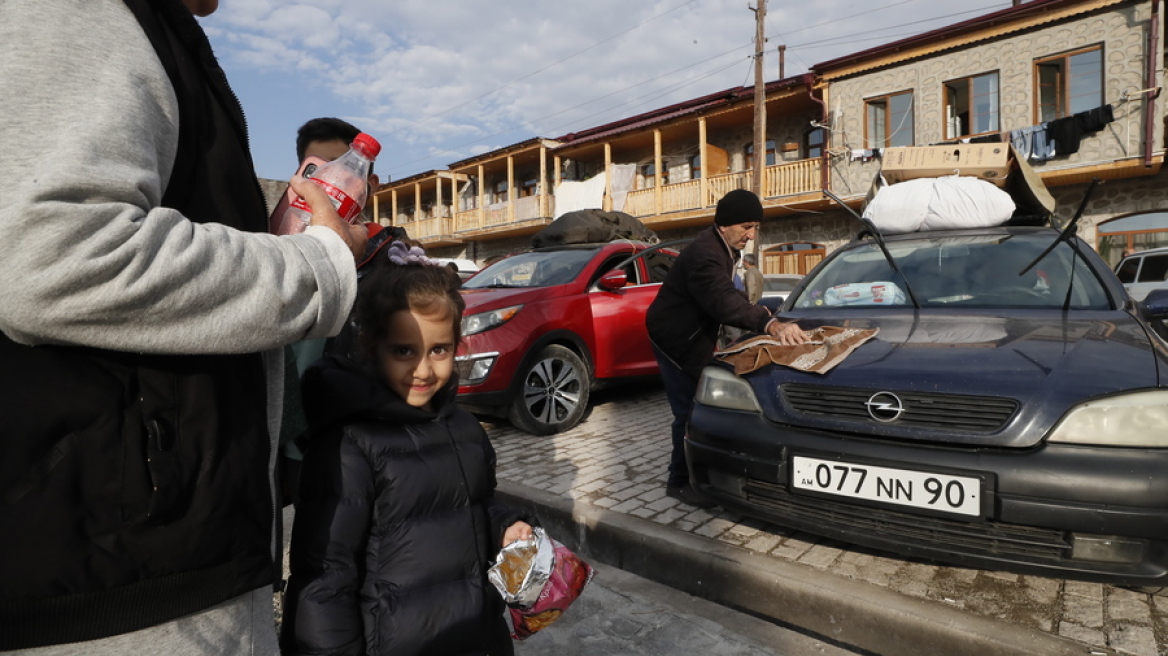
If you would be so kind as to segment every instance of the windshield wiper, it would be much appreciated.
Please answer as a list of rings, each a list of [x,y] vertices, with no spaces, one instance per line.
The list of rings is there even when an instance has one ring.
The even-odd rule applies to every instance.
[[[904,282],[905,290],[913,304],[914,308],[919,310],[920,306],[908,280],[889,251],[883,238],[878,229],[871,220],[864,217],[849,206],[839,197],[827,189],[822,189],[823,193],[840,205],[862,223],[865,229],[856,236],[861,238],[866,232],[874,238],[885,258],[893,270]]]
[[[1078,223],[1095,189],[1101,182],[1099,178],[1093,178],[1085,192],[1077,211],[1055,240],[1029,264],[1018,273],[1019,277],[1023,275],[1046,257],[1059,243],[1066,242],[1072,248],[1073,256],[1070,265],[1070,274],[1066,296],[1062,308],[1065,313],[1069,307],[1073,286],[1075,266],[1075,256],[1085,258],[1076,242],[1071,239],[1076,236]]]

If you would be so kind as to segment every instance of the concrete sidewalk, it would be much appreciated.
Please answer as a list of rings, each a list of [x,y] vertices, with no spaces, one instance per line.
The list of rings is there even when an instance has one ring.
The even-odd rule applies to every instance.
[[[644,384],[595,394],[591,415],[573,430],[550,437],[531,436],[503,423],[485,423],[498,454],[499,495],[509,503],[533,509],[555,538],[586,556],[694,595],[804,629],[832,641],[881,654],[913,655],[1058,654],[1135,654],[1139,656],[1168,656],[1168,599],[1105,585],[952,567],[855,548],[742,517],[719,509],[699,510],[664,495],[664,475],[669,452],[669,410],[659,384]]]

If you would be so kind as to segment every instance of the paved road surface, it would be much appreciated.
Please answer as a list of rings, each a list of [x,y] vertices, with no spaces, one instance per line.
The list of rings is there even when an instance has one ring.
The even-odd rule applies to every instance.
[[[861,653],[830,644],[712,602],[694,597],[606,565],[595,564],[596,574],[582,596],[557,623],[516,644],[516,656],[676,656],[684,654],[699,654],[705,656],[844,656]]]

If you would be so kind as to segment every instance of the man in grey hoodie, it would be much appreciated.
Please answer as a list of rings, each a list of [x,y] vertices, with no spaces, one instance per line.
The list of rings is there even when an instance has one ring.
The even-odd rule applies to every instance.
[[[271,596],[278,577],[277,506],[272,471],[282,398],[282,346],[298,340],[333,335],[343,326],[356,292],[355,258],[365,250],[365,229],[343,223],[322,190],[304,179],[292,182],[313,208],[312,225],[301,235],[277,237],[266,233],[267,211],[251,162],[242,112],[194,16],[214,12],[218,0],[6,0],[0,6],[0,142],[6,146],[0,171],[0,454],[0,650],[27,649],[36,654],[277,654]]]

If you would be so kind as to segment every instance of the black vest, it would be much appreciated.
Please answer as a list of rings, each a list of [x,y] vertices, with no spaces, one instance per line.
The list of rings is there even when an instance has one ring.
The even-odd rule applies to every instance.
[[[193,613],[273,582],[278,576],[271,554],[274,508],[269,477],[270,442],[266,421],[265,375],[260,355],[164,356],[114,352],[78,347],[22,347],[0,333],[0,576],[0,651],[100,638],[145,628]],[[179,210],[193,221],[222,223],[242,230],[265,231],[267,208],[249,155],[243,114],[198,23],[178,0],[125,0],[151,41],[172,82],[180,107],[180,131],[176,162],[161,204]]]

